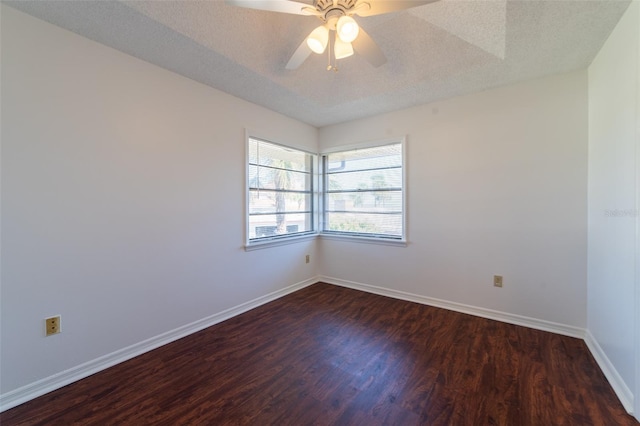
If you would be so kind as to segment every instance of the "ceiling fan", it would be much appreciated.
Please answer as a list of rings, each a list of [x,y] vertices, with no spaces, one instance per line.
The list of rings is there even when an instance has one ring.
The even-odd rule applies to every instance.
[[[324,23],[312,31],[296,50],[286,65],[286,69],[293,70],[298,68],[312,53],[323,54],[329,45],[329,63],[327,70],[337,71],[336,66],[331,64],[331,38],[333,38],[333,55],[336,61],[353,55],[354,50],[367,59],[373,66],[378,67],[384,64],[387,60],[384,54],[370,36],[358,25],[353,16],[366,17],[399,11],[431,3],[438,0],[314,0],[313,5],[291,0],[225,0],[228,4],[241,7],[276,12],[318,17]]]

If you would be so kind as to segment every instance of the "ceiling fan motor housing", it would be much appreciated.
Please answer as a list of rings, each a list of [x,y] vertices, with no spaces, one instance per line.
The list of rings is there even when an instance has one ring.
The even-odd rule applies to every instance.
[[[347,15],[351,15],[351,10],[355,7],[359,0],[314,0],[314,6],[320,13],[324,22],[328,24],[330,29],[335,30],[335,26],[338,18]]]
[[[314,5],[317,10],[321,12],[326,12],[332,9],[339,8],[346,12],[352,8],[357,4],[358,0],[337,0],[334,6],[334,0],[315,0]]]

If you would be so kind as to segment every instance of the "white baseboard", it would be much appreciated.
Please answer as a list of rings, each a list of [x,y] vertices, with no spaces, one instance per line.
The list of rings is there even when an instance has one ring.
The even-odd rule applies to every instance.
[[[441,308],[472,315],[559,334],[583,339],[626,410],[633,415],[633,394],[619,374],[589,330],[533,318],[443,300],[385,288],[324,276],[317,276],[260,297],[221,312],[138,343],[6,393],[0,396],[0,412],[4,411],[120,363],[216,324],[318,282],[323,282],[366,292]]]
[[[593,356],[603,372],[625,409],[629,414],[633,414],[634,398],[633,394],[613,365],[600,345],[590,331],[587,328],[584,340]]]
[[[396,290],[380,287],[324,276],[319,276],[320,281],[336,285],[394,298],[446,309],[458,312],[517,325],[568,336],[583,339],[585,335],[585,330],[581,328],[548,321],[509,313],[443,300]]]
[[[311,285],[319,281],[318,277],[314,277],[249,301],[202,319],[151,338],[48,377],[9,392],[0,395],[0,412],[7,410],[28,401],[120,363],[221,322]]]

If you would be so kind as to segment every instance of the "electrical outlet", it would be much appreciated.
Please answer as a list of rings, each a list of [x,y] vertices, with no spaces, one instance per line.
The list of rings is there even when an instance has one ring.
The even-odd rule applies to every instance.
[[[61,332],[61,317],[60,315],[48,318],[45,319],[46,331],[46,336],[57,334]]]
[[[308,263],[306,264],[310,263],[310,256],[308,253],[305,258],[305,263]]]
[[[496,287],[503,287],[503,277],[500,275],[494,275],[494,284],[492,284]]]

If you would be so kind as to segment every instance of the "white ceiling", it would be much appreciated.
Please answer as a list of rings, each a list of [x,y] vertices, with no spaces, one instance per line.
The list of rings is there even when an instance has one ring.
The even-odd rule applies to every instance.
[[[221,0],[197,1],[73,1],[4,1],[15,8],[109,46],[226,92],[319,127],[483,90],[515,82],[588,67],[629,4],[631,0],[574,0],[548,1],[528,0],[444,0],[397,13],[356,19],[378,44],[388,58],[386,65],[376,68],[357,55],[338,61],[339,72],[326,71],[327,55],[313,55],[296,71],[284,69],[289,57],[319,21],[314,17],[274,13],[229,6]]]

